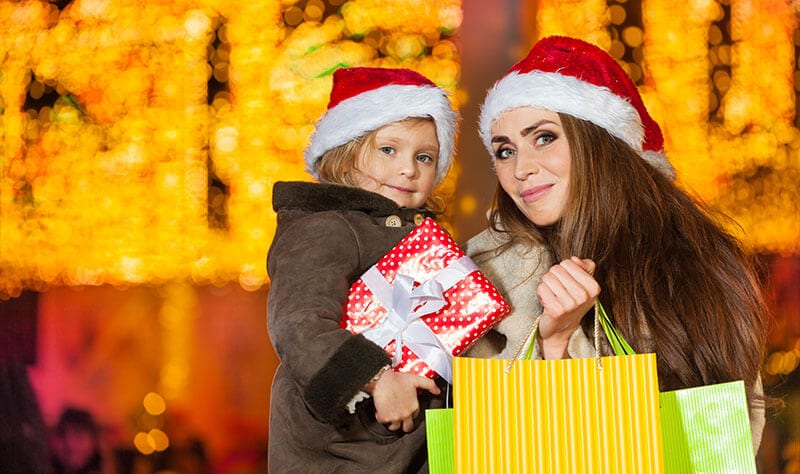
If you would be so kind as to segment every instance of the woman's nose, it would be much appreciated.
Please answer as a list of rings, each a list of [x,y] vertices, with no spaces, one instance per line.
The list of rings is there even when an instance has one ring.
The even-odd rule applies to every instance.
[[[535,159],[531,155],[530,153],[518,153],[515,168],[515,178],[520,181],[524,181],[531,175],[537,174],[540,170],[539,166]]]

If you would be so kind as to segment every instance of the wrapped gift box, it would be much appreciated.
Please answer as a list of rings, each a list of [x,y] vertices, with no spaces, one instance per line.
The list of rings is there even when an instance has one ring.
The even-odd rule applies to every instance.
[[[511,308],[493,285],[477,268],[445,231],[433,220],[428,217],[353,284],[350,289],[341,326],[354,333],[360,333],[385,349],[392,358],[395,370],[415,373],[432,378],[438,374],[451,382],[452,356],[460,354],[510,312]]]

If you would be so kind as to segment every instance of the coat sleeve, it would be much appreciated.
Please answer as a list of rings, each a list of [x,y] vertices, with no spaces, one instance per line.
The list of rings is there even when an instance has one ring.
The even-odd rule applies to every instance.
[[[359,277],[359,242],[357,236],[344,218],[337,213],[316,213],[312,216],[294,220],[278,233],[270,249],[267,265],[270,282],[268,301],[268,328],[271,341],[282,364],[299,387],[307,405],[318,419],[331,423],[338,423],[348,416],[347,403],[391,360],[382,348],[360,335],[354,335],[339,326],[351,281]]]

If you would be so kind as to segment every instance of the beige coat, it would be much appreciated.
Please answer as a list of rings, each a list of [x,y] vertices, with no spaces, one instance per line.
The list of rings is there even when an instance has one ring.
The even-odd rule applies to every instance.
[[[468,240],[465,250],[513,308],[512,312],[482,339],[476,342],[465,355],[472,357],[511,359],[521,352],[533,328],[533,323],[543,310],[536,295],[536,289],[543,275],[553,263],[549,255],[543,248],[530,248],[520,245],[513,245],[503,252],[498,249],[505,242],[506,236],[488,229]],[[596,356],[593,342],[579,326],[569,339],[567,351],[570,358],[586,358]],[[758,449],[765,423],[765,411],[763,401],[750,399],[750,419],[754,450]],[[601,355],[614,354],[605,337],[601,334]],[[652,341],[643,341],[644,352],[654,352]],[[754,391],[757,396],[763,395],[763,387],[759,378]],[[533,358],[538,359],[542,357],[537,343],[534,347]],[[643,327],[647,327],[643,320]]]

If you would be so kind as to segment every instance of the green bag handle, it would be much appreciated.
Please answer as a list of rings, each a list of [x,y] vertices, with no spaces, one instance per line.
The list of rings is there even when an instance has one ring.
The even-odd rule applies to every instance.
[[[600,325],[610,344],[615,355],[634,355],[636,353],[630,345],[618,331],[608,317],[606,311],[598,299],[595,305],[595,313],[596,321],[599,321]]]
[[[601,329],[606,336],[613,350],[615,355],[632,355],[636,353],[630,345],[618,331],[609,318],[603,306],[598,299],[595,304],[595,347],[598,353],[599,358],[599,332]],[[527,360],[532,359],[534,344],[538,331],[540,315],[534,322],[532,332],[523,344],[530,342],[528,345],[523,358]]]

